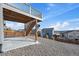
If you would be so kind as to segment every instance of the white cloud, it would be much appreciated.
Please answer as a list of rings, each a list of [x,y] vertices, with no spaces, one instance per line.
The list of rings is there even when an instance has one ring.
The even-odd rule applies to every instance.
[[[79,30],[79,27],[71,28],[71,27],[67,30]]]
[[[56,30],[60,30],[69,25],[69,22],[62,22],[64,23],[57,22],[56,24],[52,25],[49,26],[49,28],[53,27],[55,31]]]
[[[79,19],[78,18],[76,19],[72,19],[62,22],[58,22],[54,24],[52,24],[48,27],[52,27],[56,30],[79,30],[79,24],[78,26],[79,22]],[[76,26],[76,24],[77,24],[77,25]]]
[[[75,30],[79,30],[79,27],[76,27]]]
[[[23,29],[24,28],[24,24],[15,22],[11,22],[7,21],[6,24],[6,26],[14,30]]]
[[[68,26],[69,24],[69,22],[63,22],[62,25],[62,27]]]

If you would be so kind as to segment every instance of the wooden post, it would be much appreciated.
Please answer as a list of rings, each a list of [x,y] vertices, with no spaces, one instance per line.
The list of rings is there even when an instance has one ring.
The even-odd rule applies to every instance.
[[[37,19],[36,21],[35,32],[35,40],[38,44],[38,34],[37,31],[38,33],[37,28],[38,30],[37,25]]]
[[[26,26],[27,26],[25,22],[24,27],[24,35],[26,38]]]

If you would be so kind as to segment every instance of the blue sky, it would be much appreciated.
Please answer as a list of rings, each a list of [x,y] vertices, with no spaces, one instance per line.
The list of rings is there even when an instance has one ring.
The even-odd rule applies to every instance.
[[[35,8],[41,12],[42,12],[43,16],[43,21],[40,23],[41,27],[39,28],[47,28],[50,27],[48,28],[52,27],[56,30],[75,30],[79,29],[79,4],[71,3],[61,3],[63,4],[59,3],[32,3],[31,5]],[[19,26],[15,27],[15,29],[18,28],[16,29],[23,28],[23,24],[20,25],[19,23]],[[13,24],[11,21],[10,23],[8,23],[10,27],[11,22]]]
[[[41,22],[41,28],[43,28],[47,27],[45,28],[50,27],[54,27],[56,31],[57,30],[74,30],[79,29],[79,4],[72,4],[70,3],[71,4],[67,3],[60,4],[62,3],[58,4],[51,3],[49,4],[32,4],[32,6],[40,10],[43,14],[44,18],[43,17],[43,22]]]

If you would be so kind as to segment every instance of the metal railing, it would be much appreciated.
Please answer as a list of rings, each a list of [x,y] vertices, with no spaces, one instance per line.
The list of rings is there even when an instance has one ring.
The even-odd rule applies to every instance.
[[[42,13],[37,10],[30,5],[25,3],[5,3],[8,4],[10,6],[20,10],[25,12],[36,17],[41,18],[42,18]]]

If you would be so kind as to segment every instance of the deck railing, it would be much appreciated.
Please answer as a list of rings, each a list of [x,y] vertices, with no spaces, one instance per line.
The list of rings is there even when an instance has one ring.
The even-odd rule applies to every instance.
[[[9,5],[10,5],[10,6],[20,10],[25,12],[36,17],[41,18],[42,18],[42,13],[37,10],[30,5],[25,3],[5,3]]]

